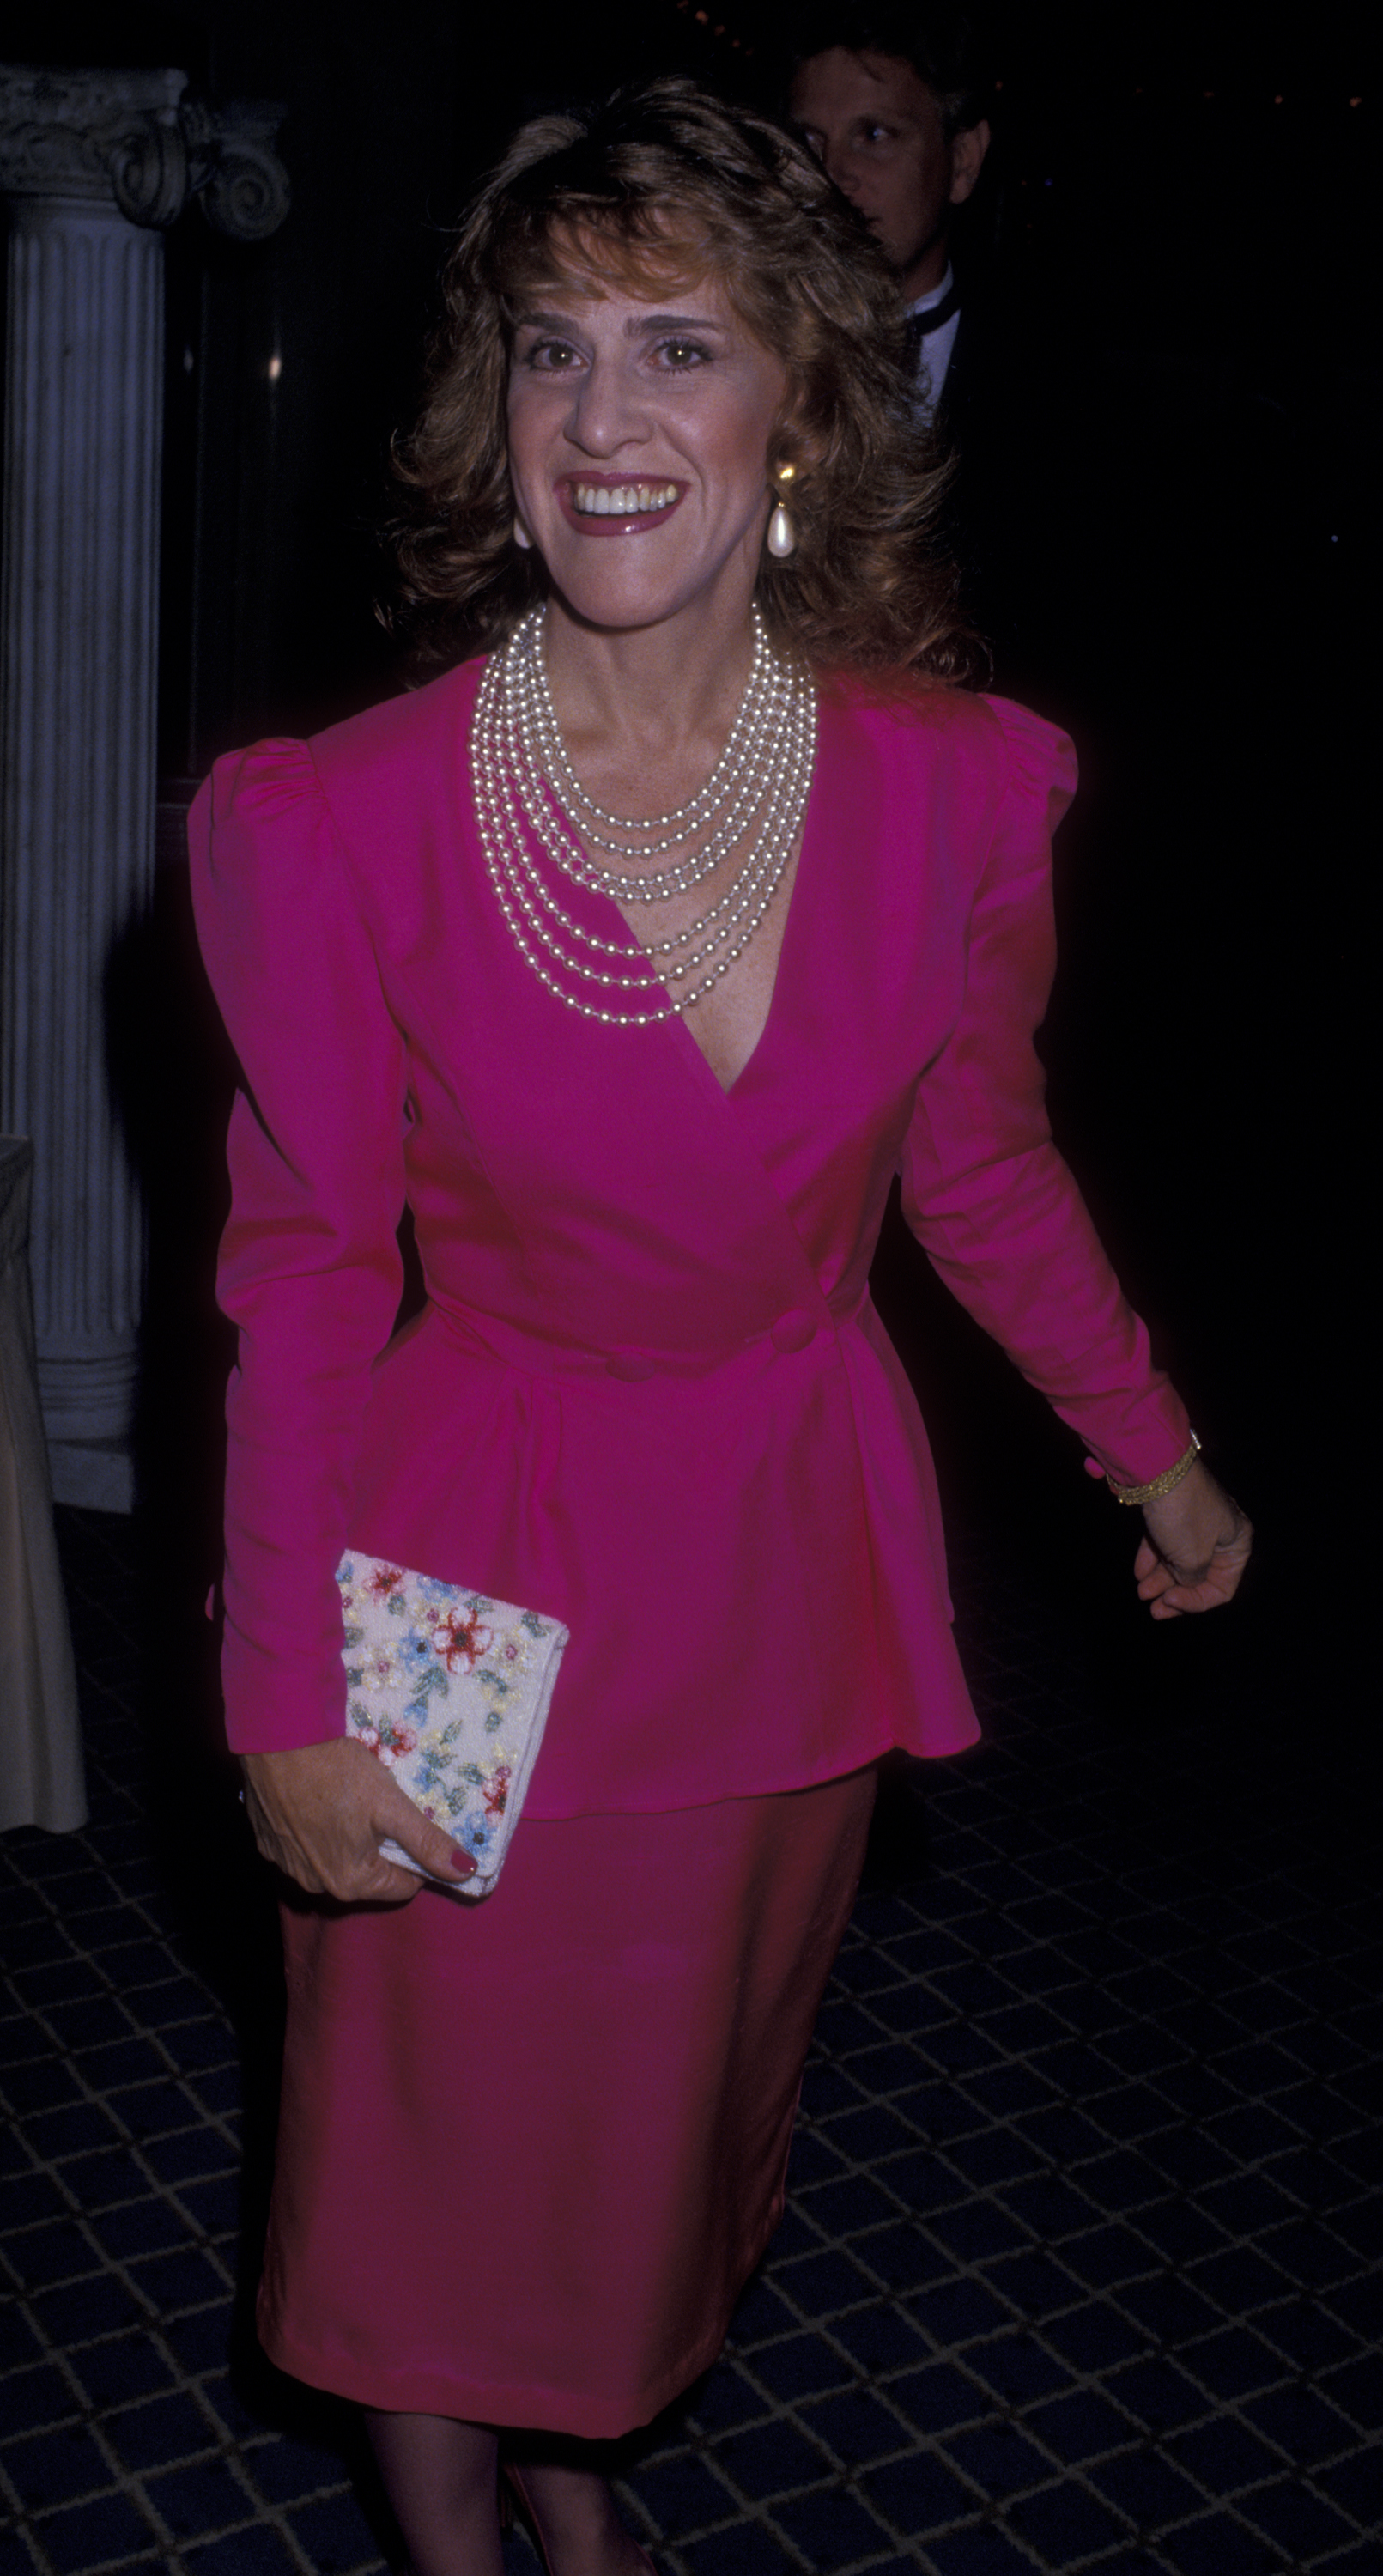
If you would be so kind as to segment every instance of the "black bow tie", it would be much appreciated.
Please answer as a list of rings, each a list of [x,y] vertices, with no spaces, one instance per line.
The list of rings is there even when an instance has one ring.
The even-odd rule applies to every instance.
[[[953,319],[959,310],[960,300],[958,284],[954,281],[938,305],[916,312],[910,312],[906,318],[908,364],[915,369],[920,359],[925,338]]]

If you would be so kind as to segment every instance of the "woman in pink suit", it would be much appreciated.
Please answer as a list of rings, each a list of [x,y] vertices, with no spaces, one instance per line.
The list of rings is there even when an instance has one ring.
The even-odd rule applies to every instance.
[[[461,232],[425,416],[406,453],[405,595],[442,676],[307,743],[275,742],[220,762],[196,809],[201,937],[243,1070],[220,1293],[240,1329],[227,1501],[225,1701],[259,1846],[321,1904],[286,1908],[289,2020],[280,2151],[261,2305],[263,2339],[284,2368],[362,2402],[418,2576],[494,2576],[500,2565],[495,2462],[501,2441],[556,2576],[610,2576],[649,2565],[571,2442],[644,2423],[709,2364],[779,2214],[793,2106],[816,2006],[853,1898],[880,1755],[956,1751],[975,1731],[950,1632],[934,1478],[911,1392],[869,1303],[866,1276],[891,1176],[940,1271],[1145,1514],[1137,1587],[1160,1619],[1227,1599],[1248,1553],[1247,1524],[1206,1470],[1049,1138],[1033,1041],[1053,969],[1048,840],[1074,785],[1070,746],[1031,715],[966,691],[971,645],[924,543],[940,479],[916,444],[890,277],[814,160],[771,125],[670,82],[623,94],[592,121],[527,127]],[[348,1546],[557,1616],[572,1632],[528,1801],[498,1888],[478,1906],[456,1901],[472,1862],[345,1732],[337,1563]],[[404,1203],[415,1222],[428,1303],[395,1338]],[[391,1835],[432,1877],[426,1885],[381,1856]]]

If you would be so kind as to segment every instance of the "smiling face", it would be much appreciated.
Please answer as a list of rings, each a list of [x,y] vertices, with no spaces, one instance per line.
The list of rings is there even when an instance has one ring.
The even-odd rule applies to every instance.
[[[805,61],[792,84],[791,115],[830,176],[865,216],[897,274],[905,299],[912,300],[940,284],[945,274],[950,208],[970,196],[987,150],[990,128],[983,122],[948,137],[939,101],[911,64],[901,58],[834,47]]]
[[[788,379],[780,361],[749,333],[715,278],[663,287],[656,299],[580,276],[555,279],[519,299],[506,400],[509,460],[518,523],[544,559],[554,590],[578,618],[609,629],[647,627],[709,600],[745,614],[757,574],[769,507],[770,446],[783,411]]]

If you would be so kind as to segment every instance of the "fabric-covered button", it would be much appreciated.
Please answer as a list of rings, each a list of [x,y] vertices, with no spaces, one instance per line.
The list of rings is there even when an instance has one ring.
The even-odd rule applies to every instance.
[[[634,1354],[614,1354],[607,1359],[606,1365],[609,1375],[622,1382],[635,1383],[646,1381],[656,1374],[656,1364],[645,1356]]]
[[[772,1328],[770,1337],[776,1349],[781,1353],[792,1353],[803,1349],[815,1338],[816,1326],[810,1316],[801,1310],[791,1310],[778,1319]]]

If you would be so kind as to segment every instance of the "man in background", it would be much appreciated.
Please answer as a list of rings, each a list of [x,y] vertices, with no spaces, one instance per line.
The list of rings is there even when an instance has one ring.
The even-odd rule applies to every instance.
[[[919,414],[955,454],[947,540],[960,566],[968,614],[992,647],[1001,684],[1028,681],[1031,597],[1039,582],[1029,560],[1038,514],[1030,506],[1032,474],[1024,421],[1032,410],[1027,369],[1017,370],[1010,335],[985,292],[988,244],[980,239],[952,265],[952,235],[979,216],[969,211],[990,151],[990,79],[977,14],[962,1],[818,0],[801,24],[787,100],[789,115],[836,183],[870,225],[893,268],[911,321]]]
[[[975,28],[969,13],[942,0],[922,0],[914,9],[848,4],[809,12],[789,93],[790,114],[829,174],[874,230],[896,275],[913,327],[921,408],[941,414],[944,426],[958,432],[967,386],[967,342],[973,338],[949,254],[952,217],[973,193],[991,140]]]

